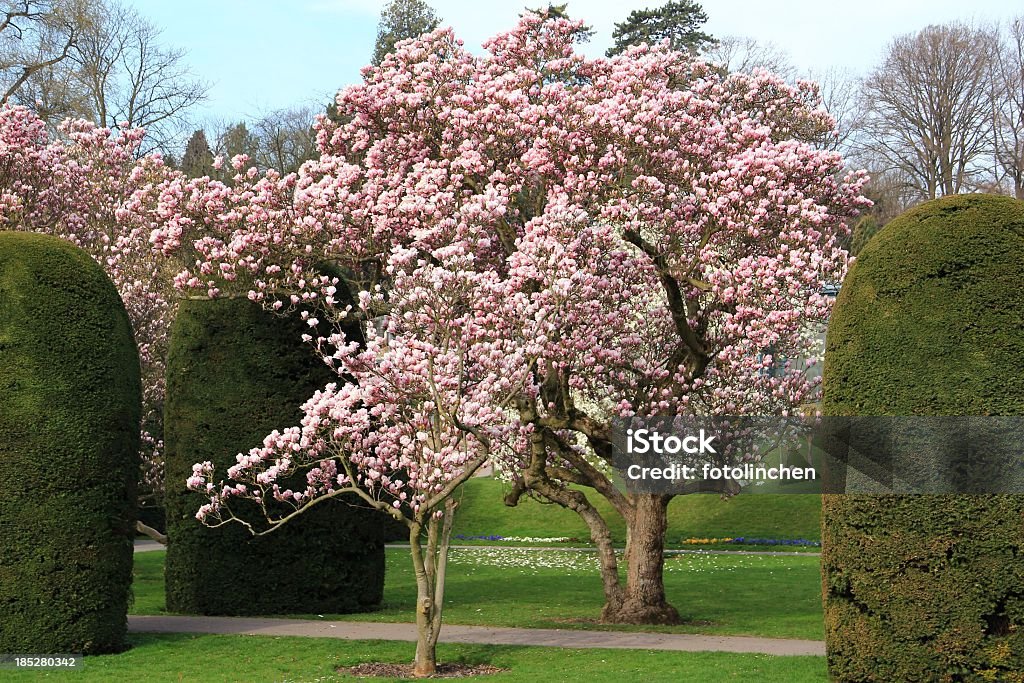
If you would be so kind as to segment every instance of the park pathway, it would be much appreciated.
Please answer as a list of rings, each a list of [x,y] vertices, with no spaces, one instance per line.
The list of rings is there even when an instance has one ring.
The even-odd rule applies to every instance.
[[[546,647],[632,649],[681,651],[716,651],[738,653],[758,653],[786,656],[808,655],[825,656],[825,643],[820,641],[729,636],[548,629],[528,629],[444,624],[440,637],[441,642],[455,643],[540,646]],[[139,633],[188,633],[315,637],[344,639],[416,641],[416,624],[235,617],[164,616],[129,616],[129,631]]]

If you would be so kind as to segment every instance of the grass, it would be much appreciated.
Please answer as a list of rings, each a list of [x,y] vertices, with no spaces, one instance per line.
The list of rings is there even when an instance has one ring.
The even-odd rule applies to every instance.
[[[0,675],[4,681],[47,680],[92,683],[120,680],[144,680],[148,683],[187,682],[215,683],[240,681],[304,683],[357,680],[334,671],[338,667],[376,661],[411,662],[415,645],[389,641],[344,641],[314,638],[172,634],[168,635],[133,634],[132,649],[117,655],[88,657],[79,671],[20,672],[5,670]],[[583,681],[591,683],[643,680],[648,683],[698,680],[707,683],[754,681],[765,683],[815,683],[827,680],[824,657],[777,657],[754,654],[665,652],[637,650],[589,650],[481,645],[441,645],[438,649],[439,661],[495,665],[508,671],[475,680],[491,683],[530,681]]]
[[[744,494],[725,500],[714,494],[695,494],[675,498],[670,502],[667,540],[670,547],[678,547],[681,540],[692,537],[701,538],[738,537],[820,540],[821,499],[819,495]],[[508,486],[494,479],[479,477],[471,480],[462,488],[461,505],[454,522],[453,533],[467,536],[486,535],[529,537],[576,537],[582,543],[589,543],[589,531],[578,514],[556,505],[542,503],[524,496],[516,508],[503,505],[503,493]],[[625,543],[625,525],[600,495],[588,490],[588,497],[609,523],[613,538],[619,543]],[[776,550],[814,550],[787,546],[772,546]],[[720,545],[716,547],[737,549],[737,546]]]
[[[785,556],[683,555],[666,558],[665,578],[668,600],[679,609],[687,623],[674,627],[612,627],[596,625],[603,599],[599,576],[593,554],[549,549],[481,549],[453,550],[447,576],[445,623],[533,628],[594,628],[812,639],[823,640],[820,573],[818,557]],[[397,549],[387,551],[387,569],[383,610],[358,615],[326,615],[322,618],[362,621],[409,622],[414,614],[415,588],[408,551]],[[164,552],[158,551],[137,554],[134,614],[161,614],[164,609],[162,568]]]
[[[683,555],[666,558],[665,580],[668,597],[688,622],[679,627],[610,627],[595,624],[603,600],[593,553],[552,549],[474,548],[452,551],[447,584],[445,622],[476,625],[636,630],[816,639],[823,638],[819,560],[815,556]],[[133,649],[118,655],[87,658],[84,668],[76,672],[1,672],[0,679],[88,682],[137,679],[145,671],[145,681],[232,681],[319,682],[355,680],[334,670],[364,662],[411,662],[413,643],[250,636],[133,634]],[[439,661],[494,665],[508,670],[480,681],[556,681],[617,682],[621,680],[794,683],[826,681],[825,658],[703,652],[699,653],[629,650],[581,650],[483,645],[440,645]],[[669,507],[669,542],[706,537],[820,538],[820,496],[743,495],[724,501],[712,494],[677,497]],[[466,484],[455,528],[455,534],[533,537],[577,537],[585,545],[590,536],[577,514],[527,498],[514,508],[502,506],[502,483],[480,477]],[[379,612],[355,615],[291,615],[305,618],[408,623],[413,615],[415,589],[407,550],[388,550],[384,605]],[[133,614],[164,614],[163,551],[136,554]],[[625,528],[613,515],[608,515],[616,541],[625,542]],[[608,508],[598,497],[591,498],[607,514]]]

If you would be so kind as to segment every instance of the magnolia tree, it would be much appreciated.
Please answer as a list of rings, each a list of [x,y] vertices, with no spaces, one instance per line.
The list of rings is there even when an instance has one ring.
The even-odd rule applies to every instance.
[[[196,517],[212,527],[238,520],[257,534],[269,534],[316,503],[337,495],[352,494],[407,525],[417,591],[416,616],[418,639],[414,669],[417,676],[435,672],[435,647],[440,631],[447,560],[455,503],[451,494],[485,462],[498,443],[509,439],[509,422],[503,414],[528,381],[521,345],[501,335],[500,305],[503,286],[492,273],[473,271],[471,260],[457,252],[437,254],[437,263],[425,263],[413,249],[394,252],[388,262],[392,277],[387,299],[390,320],[380,335],[371,325],[364,348],[333,336],[326,339],[333,351],[328,357],[342,377],[306,402],[301,425],[268,435],[262,446],[238,457],[238,464],[227,471],[232,483],[215,487],[211,463],[196,464],[188,486],[212,496]],[[232,505],[241,499],[255,501],[267,514],[269,529],[257,532],[248,519],[236,515]],[[364,293],[355,312],[368,317],[383,300]],[[507,373],[509,358],[519,358],[514,374]],[[286,512],[271,513],[270,500]],[[311,329],[321,321],[308,316]]]
[[[144,381],[142,440],[143,448],[142,493],[154,499],[162,489],[162,409],[167,331],[173,312],[173,287],[154,265],[148,240],[151,227],[142,224],[125,210],[134,192],[173,175],[158,156],[139,158],[138,151],[144,132],[138,129],[113,131],[82,121],[66,121],[60,128],[59,140],[48,139],[45,124],[26,108],[6,106],[0,109],[0,229],[23,230],[49,233],[71,241],[91,254],[105,269],[117,287],[130,316],[138,345]]]
[[[863,200],[863,174],[842,177],[842,159],[796,140],[817,139],[833,127],[811,84],[790,87],[769,74],[732,75],[664,47],[637,47],[612,58],[587,59],[573,49],[582,24],[528,12],[514,29],[487,42],[483,56],[470,55],[447,29],[405,43],[336,98],[343,124],[321,121],[317,137],[323,155],[290,177],[244,169],[245,158],[234,159],[239,174],[231,188],[215,182],[174,180],[137,196],[141,206],[159,206],[164,217],[152,235],[154,247],[191,265],[175,278],[180,287],[208,293],[242,292],[272,308],[298,307],[314,318],[306,338],[351,386],[326,390],[307,405],[304,425],[270,437],[264,447],[242,455],[225,483],[201,463],[190,484],[212,498],[199,517],[222,521],[233,497],[286,499],[300,510],[357,483],[368,486],[367,498],[390,503],[417,537],[458,481],[489,456],[512,482],[510,504],[529,491],[577,511],[586,521],[600,553],[608,622],[673,622],[679,615],[664,599],[662,560],[668,496],[628,494],[613,486],[608,467],[613,417],[690,415],[785,414],[814,399],[817,386],[799,369],[772,356],[807,356],[830,307],[822,286],[842,279],[847,256],[837,244]],[[628,526],[627,579],[622,583],[607,524],[589,499],[605,496]],[[338,330],[355,316],[380,333],[360,350]],[[309,487],[296,493],[273,488],[278,477],[305,471]],[[409,472],[434,473],[428,496]],[[357,307],[341,305],[341,286],[356,289]],[[344,279],[322,276],[327,262],[342,270]]]

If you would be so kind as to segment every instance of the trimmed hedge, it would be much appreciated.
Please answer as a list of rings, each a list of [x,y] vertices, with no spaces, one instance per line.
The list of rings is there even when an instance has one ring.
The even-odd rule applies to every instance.
[[[843,285],[830,321],[824,369],[823,412],[832,415],[1024,415],[1024,203],[1005,197],[966,195],[935,200],[904,213],[868,242]],[[830,676],[836,681],[1024,681],[1024,495],[838,495],[824,497],[822,551],[826,635]]]
[[[0,232],[0,653],[109,653],[124,650],[131,580],[141,409],[139,360],[128,317],[116,289],[96,262],[76,246],[52,236],[18,232]]]
[[[307,325],[298,319],[278,317],[246,299],[184,300],[173,325],[167,367],[167,390],[165,403],[166,507],[169,542],[165,567],[168,610],[182,613],[232,615],[353,612],[375,609],[382,599],[384,572],[383,531],[387,517],[381,513],[349,505],[357,500],[335,499],[321,503],[268,536],[254,537],[237,522],[217,528],[204,527],[194,517],[205,497],[184,488],[194,463],[210,460],[223,477],[237,454],[258,445],[270,431],[300,424],[300,406],[317,389],[339,378],[299,338]],[[254,504],[249,507],[237,506],[240,515],[255,523],[263,517]]]
[[[833,415],[1020,415],[1024,409],[1024,335],[1020,335],[1024,316],[1024,203],[1010,198],[985,195],[959,195],[924,204],[893,220],[867,244],[842,285],[828,329],[824,399]]]

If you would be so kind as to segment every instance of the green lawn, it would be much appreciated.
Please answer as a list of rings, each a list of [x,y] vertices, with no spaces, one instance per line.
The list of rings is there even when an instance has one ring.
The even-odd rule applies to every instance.
[[[724,500],[716,494],[697,494],[675,497],[669,505],[669,528],[667,540],[672,547],[687,538],[714,538],[743,536],[761,538],[821,540],[820,522],[821,500],[819,495],[744,494]],[[488,535],[531,537],[574,537],[585,543],[589,542],[589,532],[582,520],[576,513],[556,505],[542,503],[524,496],[518,506],[510,508],[503,504],[503,493],[508,487],[500,481],[482,477],[473,479],[463,487],[460,508],[456,515],[453,533],[467,536]],[[602,497],[588,490],[588,496],[609,523],[614,539],[621,544],[625,542],[625,526]],[[788,550],[792,547],[784,546],[775,549]]]
[[[623,629],[812,639],[823,640],[819,558],[793,555],[777,556],[684,555],[666,558],[666,588],[669,600],[678,608],[688,623],[677,627],[614,627]],[[549,549],[481,549],[453,550],[448,571],[445,613],[445,623],[539,628],[614,628],[596,625],[602,603],[601,583],[593,554]],[[411,622],[416,593],[407,550],[388,550],[384,608],[378,612],[355,615],[326,615],[322,618],[372,621]],[[164,608],[162,568],[163,551],[136,554],[135,614],[160,614]]]
[[[122,654],[86,658],[82,669],[74,672],[18,672],[6,670],[0,673],[1,680],[22,681],[48,680],[78,683],[143,680],[148,683],[285,682],[322,683],[356,679],[336,673],[335,668],[376,661],[411,662],[414,644],[385,641],[350,641],[290,637],[185,635],[135,635],[131,636],[133,648]],[[642,680],[648,683],[690,681],[709,683],[752,681],[763,683],[818,683],[826,680],[825,660],[821,657],[776,657],[755,654],[693,653],[632,650],[576,650],[536,647],[441,644],[438,649],[439,661],[494,665],[508,671],[474,680],[497,683],[520,681],[583,681],[590,683]]]
[[[666,558],[666,590],[688,623],[678,627],[609,627],[596,624],[603,598],[594,553],[510,548],[453,549],[448,574],[445,623],[523,627],[598,628],[819,639],[823,638],[819,560],[816,556],[683,555]],[[142,671],[146,681],[353,681],[334,669],[370,661],[411,662],[413,643],[246,636],[132,635],[133,648],[124,654],[87,658],[84,669],[75,673],[1,672],[0,680],[49,680],[83,682],[138,679]],[[566,650],[553,648],[476,645],[440,645],[439,658],[442,662],[487,663],[509,670],[479,681],[670,681],[798,683],[826,681],[825,658],[626,650]],[[747,495],[724,501],[715,495],[677,497],[670,506],[670,542],[692,537],[819,538],[820,497]],[[465,487],[455,529],[456,534],[534,537],[577,537],[575,544],[586,544],[589,534],[575,513],[525,498],[518,508],[505,508],[501,503],[502,483],[480,477]],[[413,614],[414,586],[409,558],[406,550],[388,550],[384,608],[379,612],[356,615],[291,615],[314,619],[409,622]],[[163,614],[163,551],[136,554],[133,614]],[[624,542],[624,526],[609,516],[616,541]]]

